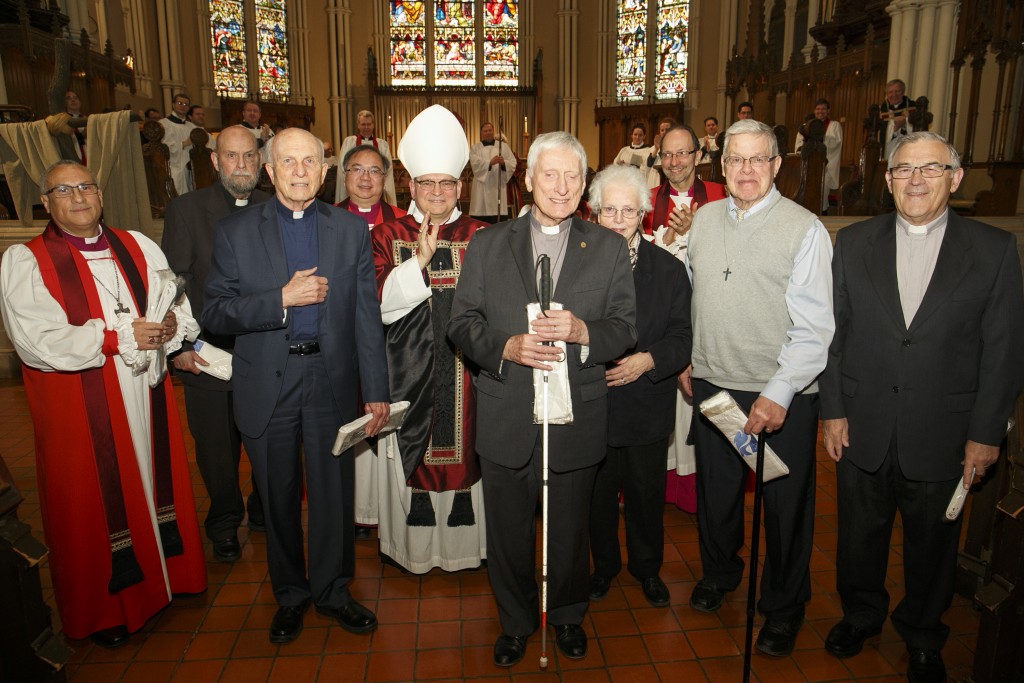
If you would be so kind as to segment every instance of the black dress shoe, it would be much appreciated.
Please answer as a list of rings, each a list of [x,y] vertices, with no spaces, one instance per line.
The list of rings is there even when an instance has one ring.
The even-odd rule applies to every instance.
[[[370,527],[365,526],[357,525],[354,530],[354,536],[355,540],[366,540],[371,538],[371,531]]]
[[[231,563],[239,559],[240,555],[240,545],[236,535],[227,538],[213,541],[213,556],[218,562]]]
[[[295,640],[302,632],[304,614],[310,604],[307,602],[297,606],[280,606],[274,615],[270,629],[269,638],[271,643],[287,643]]]
[[[786,619],[768,617],[764,625],[761,629],[755,644],[757,650],[768,655],[778,657],[786,656],[792,653],[797,635],[803,622],[803,616]]]
[[[590,578],[590,583],[589,598],[592,600],[600,600],[606,596],[610,588],[610,579],[608,579],[595,573]]]
[[[576,624],[554,625],[556,633],[556,644],[563,655],[571,659],[582,659],[587,654],[587,637],[582,627]]]
[[[939,651],[919,648],[908,648],[909,656],[908,679],[911,683],[945,683],[947,679],[945,666]]]
[[[657,575],[643,580],[641,585],[644,596],[651,605],[655,607],[667,607],[670,603],[670,595],[666,585]]]
[[[846,658],[854,656],[861,652],[866,639],[880,633],[882,628],[878,626],[871,628],[861,628],[845,620],[843,620],[832,627],[825,641],[825,650],[837,658]]]
[[[512,666],[520,661],[524,657],[527,638],[526,636],[513,636],[502,634],[496,641],[494,646],[493,659],[495,665],[505,667]]]
[[[705,613],[711,613],[717,611],[721,606],[727,591],[719,587],[713,582],[705,579],[701,579],[694,588],[690,600],[690,604],[693,609]]]
[[[121,646],[128,642],[129,635],[126,627],[122,625],[100,630],[90,635],[89,639],[95,644],[108,649],[113,649]]]
[[[377,628],[378,624],[376,617],[369,609],[354,600],[350,601],[341,607],[336,608],[317,606],[316,610],[319,614],[336,619],[341,627],[350,632],[358,634],[368,633]]]

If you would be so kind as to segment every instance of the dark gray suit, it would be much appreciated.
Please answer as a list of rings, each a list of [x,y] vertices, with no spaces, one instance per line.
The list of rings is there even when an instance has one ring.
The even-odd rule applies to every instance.
[[[848,419],[850,444],[837,466],[839,529],[837,580],[846,620],[870,630],[884,623],[890,598],[884,587],[892,523],[898,508],[903,522],[906,595],[893,613],[893,623],[911,648],[940,650],[949,631],[939,619],[952,600],[959,523],[943,523],[942,514],[961,476],[966,439],[989,445],[1000,445],[1022,381],[1020,342],[1024,329],[1021,270],[1013,235],[951,212],[927,291],[909,327],[905,324],[897,281],[895,213],[848,226],[838,234],[833,261],[836,331],[820,386],[822,419]]]
[[[467,250],[455,296],[447,335],[479,369],[477,379],[477,450],[481,459],[487,516],[488,566],[504,633],[520,637],[535,631],[538,621],[537,585],[535,578],[535,511],[540,482],[540,425],[533,424],[533,369],[501,360],[508,338],[528,332],[526,305],[538,300],[532,251],[529,216],[477,231]],[[580,344],[566,345],[574,424],[549,427],[550,502],[549,551],[549,619],[552,624],[580,624],[588,603],[588,509],[596,467],[606,452],[607,391],[603,366],[633,346],[636,340],[634,283],[624,239],[604,228],[573,217],[563,263],[552,298],[586,323],[589,334],[589,353],[584,361]]]
[[[189,428],[196,444],[196,461],[210,498],[210,505],[204,524],[208,538],[215,541],[233,537],[245,514],[239,485],[238,468],[241,451],[241,441],[232,410],[232,384],[203,373],[176,372],[184,387]],[[221,219],[245,208],[236,206],[235,199],[218,181],[214,185],[173,198],[166,208],[161,246],[171,269],[185,280],[186,292],[196,319],[201,319],[204,306],[204,290],[212,256],[215,224]],[[229,352],[233,347],[234,338],[215,335],[204,329],[200,335],[201,339]],[[250,517],[262,518],[262,505],[255,487],[248,501]],[[259,204],[270,197],[256,188],[249,197],[250,205]],[[193,344],[184,341],[182,350],[192,350]]]
[[[284,318],[280,290],[290,280],[275,199],[222,220],[218,225],[202,323],[215,333],[236,335],[233,365],[236,419],[266,502],[269,568],[276,598],[281,606],[298,606],[311,598],[318,607],[338,608],[350,600],[347,585],[353,574],[353,463],[351,453],[336,458],[329,452],[338,426],[357,417],[360,388],[362,402],[388,402],[388,384],[383,331],[366,224],[348,212],[316,200],[305,211],[317,211],[318,275],[328,278],[327,300],[318,305],[318,354],[290,355],[291,321]],[[300,497],[303,463],[300,453],[300,439],[305,464],[308,505],[309,580],[305,571]]]

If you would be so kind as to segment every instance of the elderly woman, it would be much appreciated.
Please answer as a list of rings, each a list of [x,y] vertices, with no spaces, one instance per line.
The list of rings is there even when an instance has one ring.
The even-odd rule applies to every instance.
[[[683,265],[666,251],[644,240],[640,228],[644,213],[651,209],[650,194],[643,174],[633,167],[617,165],[605,168],[592,180],[588,200],[600,224],[620,234],[627,241],[636,290],[638,343],[632,351],[608,366],[605,375],[609,390],[609,407],[607,456],[598,470],[591,506],[590,531],[594,569],[590,589],[590,599],[600,599],[609,591],[611,581],[621,569],[618,529],[619,492],[623,492],[629,572],[640,582],[647,601],[655,607],[669,606],[669,591],[659,576],[663,558],[663,514],[668,440],[675,420],[676,376],[689,364],[691,347],[690,301],[691,287]]]

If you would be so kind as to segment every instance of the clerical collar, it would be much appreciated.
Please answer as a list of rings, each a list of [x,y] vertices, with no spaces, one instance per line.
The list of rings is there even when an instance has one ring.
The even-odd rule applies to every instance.
[[[422,222],[425,215],[413,201],[407,211],[407,214],[413,217],[418,224]],[[458,205],[452,211],[451,215],[444,221],[443,225],[454,223],[462,215]]]
[[[168,115],[167,119],[174,123],[179,124],[184,124],[187,122],[186,121],[178,118],[173,114],[169,115]]]
[[[948,209],[934,220],[923,225],[912,225],[897,213],[896,224],[898,229],[902,230],[905,234],[913,237],[930,235],[937,231],[946,227],[948,220]]]
[[[247,122],[243,121],[241,124],[242,126],[252,130],[253,130],[257,129],[255,128],[257,127],[252,125]]]
[[[305,218],[311,218],[314,213],[314,207],[312,203],[303,210],[295,211],[283,205],[278,198],[276,199],[278,216],[283,219],[293,221],[301,221]]]
[[[366,137],[364,137],[360,136],[361,141],[365,142],[366,143],[371,143],[375,140],[374,136]]]
[[[643,149],[647,147],[648,146],[644,144],[640,145],[634,145],[630,144],[630,149],[636,150]]]
[[[109,243],[104,233],[102,224],[100,224],[98,234],[91,237],[83,237],[77,236],[57,226],[66,241],[80,252],[97,252],[109,249]]]
[[[249,200],[247,197],[246,199],[234,198],[234,205],[239,207],[243,207],[249,205]]]
[[[481,144],[484,146],[492,146],[496,143],[493,139],[489,141],[485,141],[481,140]]]
[[[546,235],[556,235],[568,229],[572,220],[572,216],[568,217],[556,225],[552,226],[542,225],[532,211],[530,217],[531,228],[537,230]]]

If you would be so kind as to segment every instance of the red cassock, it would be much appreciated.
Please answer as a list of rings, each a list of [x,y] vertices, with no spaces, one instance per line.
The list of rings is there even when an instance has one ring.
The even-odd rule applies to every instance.
[[[387,348],[391,397],[393,401],[409,400],[412,405],[397,438],[409,487],[430,491],[448,491],[468,488],[481,478],[475,449],[475,396],[462,354],[446,337],[452,302],[467,245],[474,232],[487,224],[461,215],[456,221],[440,226],[436,251],[426,272],[432,296],[402,318],[387,326]],[[411,215],[374,227],[371,237],[379,295],[386,280],[395,267],[415,257],[419,224]]]
[[[104,347],[108,359],[103,367],[80,372],[45,372],[23,365],[25,388],[34,425],[38,484],[45,535],[50,549],[49,564],[64,632],[71,638],[84,638],[98,630],[123,625],[132,633],[170,602],[170,593],[199,593],[207,588],[206,570],[192,491],[191,479],[171,384],[167,379],[150,392],[154,420],[149,431],[162,445],[153,442],[151,452],[165,454],[161,464],[155,456],[153,494],[156,502],[161,489],[174,508],[155,502],[160,533],[155,530],[141,476],[116,369],[116,336],[109,332]],[[115,460],[117,471],[105,478],[109,482],[119,481],[131,549],[142,578],[128,579],[126,586],[112,592],[112,536],[108,519],[111,507],[110,488],[101,486],[103,457],[97,457],[96,407],[105,402],[100,412],[109,415],[106,467],[108,474]],[[55,300],[68,311],[62,287],[81,286],[90,318],[103,318],[96,287],[85,260],[74,247],[69,249],[71,260],[55,268],[41,235],[28,243],[39,264],[44,284]],[[129,233],[106,228],[107,233],[115,233],[126,249],[111,253],[128,282],[136,272],[136,286],[147,287],[147,261]],[[173,544],[164,538],[165,563],[160,562],[161,537],[167,525],[176,526]],[[135,293],[136,306],[146,306]],[[109,447],[117,457],[109,458]]]

